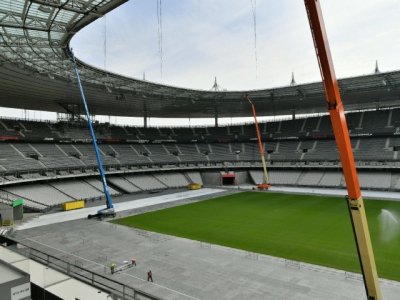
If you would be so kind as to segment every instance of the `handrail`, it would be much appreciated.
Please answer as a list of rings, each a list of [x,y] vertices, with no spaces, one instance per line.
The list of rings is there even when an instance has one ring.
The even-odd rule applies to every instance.
[[[71,264],[70,262],[44,252],[21,243],[16,243],[24,246],[26,248],[20,248],[15,245],[7,247],[12,250],[28,258],[44,264],[76,279],[90,284],[108,292],[117,294],[120,297],[125,300],[136,300],[139,295],[142,300],[163,300],[163,299],[127,285],[91,271],[75,264]],[[85,274],[89,274],[86,277]]]

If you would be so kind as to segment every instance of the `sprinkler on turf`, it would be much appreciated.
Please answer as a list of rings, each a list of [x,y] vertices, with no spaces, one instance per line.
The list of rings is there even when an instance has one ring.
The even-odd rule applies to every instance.
[[[400,225],[399,218],[395,213],[385,209],[382,209],[381,213],[378,218],[380,223],[380,231],[381,241],[384,243],[388,243],[390,242],[400,234]]]

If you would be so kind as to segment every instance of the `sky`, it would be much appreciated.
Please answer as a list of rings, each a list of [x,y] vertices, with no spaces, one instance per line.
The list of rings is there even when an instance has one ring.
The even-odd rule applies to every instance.
[[[293,71],[297,83],[315,82],[321,79],[303,0],[270,0],[163,0],[161,5],[162,39],[162,73],[159,40],[159,26],[157,10],[157,0],[131,0],[109,13],[105,18],[99,19],[76,34],[71,43],[76,56],[87,63],[103,69],[142,80],[144,72],[148,81],[193,89],[210,90],[216,76],[219,85],[228,90],[243,90],[262,89],[289,85]],[[381,72],[400,69],[400,0],[321,0],[321,4],[337,77],[342,78],[373,73],[377,59]],[[126,123],[126,119],[114,117],[113,123]],[[252,4],[255,8],[256,20],[254,27]],[[149,125],[158,125],[158,120],[152,119]],[[143,120],[137,120],[138,124],[143,124]]]
[[[107,45],[106,66],[107,70],[136,78],[142,78],[144,71],[148,81],[183,87],[207,90],[211,89],[216,75],[219,85],[229,90],[260,89],[288,85],[293,71],[297,83],[307,83],[321,80],[306,13],[303,1],[285,0],[266,1],[246,0],[162,0],[162,29],[163,69],[161,75],[158,36],[157,0],[131,0],[107,15],[105,20],[99,20],[82,30],[73,38],[72,43],[77,57],[93,65],[104,68],[104,47],[103,30],[106,23],[107,35]],[[400,69],[400,0],[322,0],[321,3],[336,71],[339,78],[372,73],[377,59],[381,71]],[[252,4],[256,3],[256,49],[255,44]],[[255,57],[257,52],[257,64]]]

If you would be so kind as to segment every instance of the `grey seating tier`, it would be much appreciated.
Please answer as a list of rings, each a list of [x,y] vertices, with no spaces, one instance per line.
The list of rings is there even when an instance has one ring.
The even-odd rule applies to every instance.
[[[113,177],[111,176],[107,178],[107,180],[119,188],[123,190],[128,193],[134,193],[139,192],[142,190],[133,184],[133,183],[122,177]]]
[[[103,197],[104,193],[87,183],[83,181],[75,180],[69,180],[71,181],[52,182],[49,184],[56,189],[72,198],[77,200],[88,199],[92,198]]]
[[[143,190],[153,190],[166,189],[167,187],[166,185],[162,183],[158,180],[151,176],[144,174],[138,174],[134,175],[128,175],[124,178],[136,186]]]

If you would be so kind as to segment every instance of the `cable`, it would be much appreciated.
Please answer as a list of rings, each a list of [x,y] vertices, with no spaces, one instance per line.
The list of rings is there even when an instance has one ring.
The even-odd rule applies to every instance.
[[[163,39],[162,20],[162,0],[157,0],[157,10],[158,28],[158,40],[160,59],[160,68],[161,78],[162,80],[163,72],[163,50],[162,43]]]
[[[163,70],[163,35],[162,18],[162,8],[161,1],[163,0],[160,0],[160,25],[161,31],[160,29],[161,35],[161,79],[163,74],[163,72],[162,74]]]
[[[257,49],[257,31],[256,14],[256,7],[257,5],[256,1],[258,0],[250,0],[252,8],[253,17],[254,29],[254,39],[255,55],[256,73],[256,79],[257,81],[258,73],[258,66]]]
[[[106,15],[104,15],[103,18],[103,46],[104,64],[104,68],[106,71],[107,67],[107,30]]]

